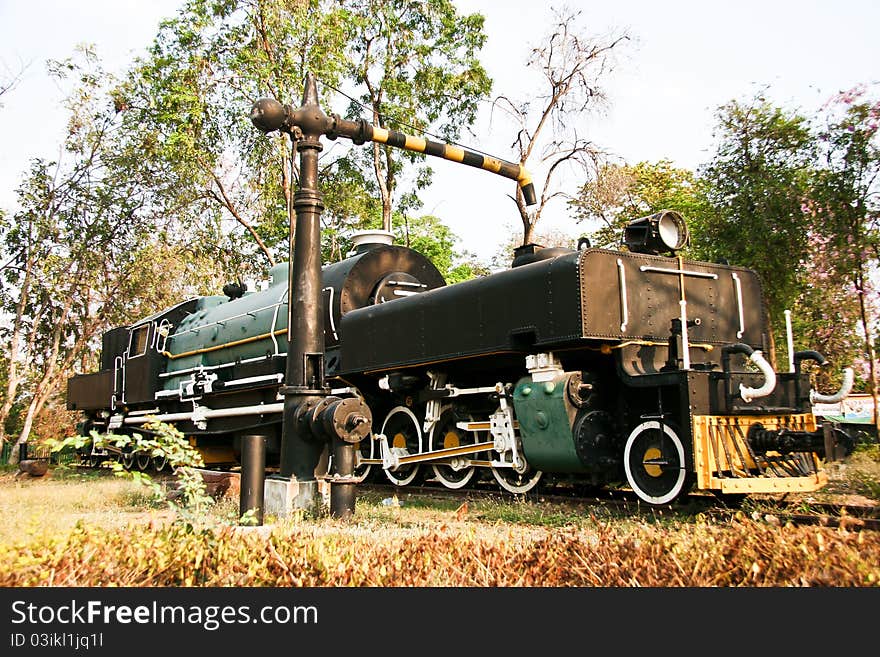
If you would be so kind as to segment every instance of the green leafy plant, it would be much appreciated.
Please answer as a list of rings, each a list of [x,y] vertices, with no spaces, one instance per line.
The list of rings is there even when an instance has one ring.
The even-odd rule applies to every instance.
[[[91,445],[93,450],[106,450],[109,454],[106,461],[115,476],[127,478],[145,486],[151,490],[154,500],[166,503],[177,513],[178,518],[189,521],[213,504],[213,499],[207,494],[204,479],[195,469],[204,465],[201,455],[174,426],[153,419],[144,425],[146,435],[134,432],[130,435],[111,433],[101,434],[93,430],[86,436],[78,435],[59,440],[48,440],[53,454],[69,447],[79,450]],[[157,482],[148,473],[127,470],[112,454],[126,452],[145,452],[156,458],[164,458],[171,467],[176,476],[177,486],[172,495],[167,495],[161,483]]]

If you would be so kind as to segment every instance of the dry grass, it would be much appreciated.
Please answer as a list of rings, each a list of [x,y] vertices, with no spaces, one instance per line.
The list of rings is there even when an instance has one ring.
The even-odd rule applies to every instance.
[[[0,473],[0,517],[4,518],[0,526],[0,544],[12,544],[30,540],[37,541],[68,533],[79,523],[102,529],[120,529],[133,522],[142,522],[156,516],[172,517],[169,512],[154,508],[144,487],[124,479],[105,475],[81,474],[73,470],[51,469],[46,476],[40,478],[20,477],[9,471]]]
[[[599,510],[586,513],[550,503],[470,500],[464,507],[450,501],[407,501],[402,507],[384,506],[377,495],[359,494],[354,518],[346,523],[328,518],[266,518],[266,525],[249,529],[236,526],[237,500],[223,500],[196,523],[176,522],[168,511],[152,508],[142,488],[108,475],[73,475],[57,471],[47,478],[24,480],[0,474],[0,508],[6,521],[0,531],[0,586],[540,586],[667,586],[818,586],[871,587],[880,585],[880,532],[770,524],[752,518],[747,509],[722,522],[699,516],[659,512],[614,517]],[[844,491],[869,491],[876,461],[855,459],[832,473],[833,485]]]

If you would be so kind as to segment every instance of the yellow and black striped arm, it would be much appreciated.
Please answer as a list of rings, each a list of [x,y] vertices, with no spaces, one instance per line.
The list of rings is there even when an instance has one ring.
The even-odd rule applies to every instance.
[[[369,126],[370,135],[369,140],[408,150],[427,154],[489,171],[517,181],[527,205],[534,205],[536,201],[534,187],[529,173],[520,165],[471,151],[458,146],[413,136],[397,131],[373,126]]]
[[[411,136],[401,132],[375,126],[362,119],[354,121],[344,120],[337,114],[327,116],[315,103],[296,109],[270,98],[261,98],[253,104],[250,118],[256,127],[265,133],[277,130],[291,132],[296,127],[304,134],[315,138],[319,135],[326,135],[330,140],[341,136],[350,139],[356,144],[372,141],[416,152],[423,153],[486,170],[517,181],[527,205],[535,205],[536,198],[531,176],[521,165],[474,152],[458,146]]]

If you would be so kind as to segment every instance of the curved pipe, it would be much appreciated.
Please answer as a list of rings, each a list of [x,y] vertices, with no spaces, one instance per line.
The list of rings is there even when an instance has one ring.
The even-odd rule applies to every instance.
[[[840,389],[835,393],[831,395],[826,395],[819,393],[815,390],[810,390],[810,400],[811,404],[822,403],[831,404],[840,402],[850,394],[854,381],[854,372],[852,368],[845,368],[843,372],[843,380]]]
[[[754,350],[748,358],[757,366],[764,376],[764,384],[757,388],[752,388],[740,384],[740,395],[743,400],[748,403],[755,399],[766,397],[772,393],[776,385],[776,375],[772,367],[763,356],[761,350]]]
[[[805,350],[801,351],[795,352],[794,357],[795,371],[800,372],[800,363],[804,360],[812,360],[818,363],[819,366],[823,366],[828,362],[823,355],[817,351],[813,350]]]
[[[734,344],[726,345],[722,347],[722,354],[726,356],[735,353],[740,353],[750,357],[754,353],[754,349],[748,345],[743,343],[738,343]]]

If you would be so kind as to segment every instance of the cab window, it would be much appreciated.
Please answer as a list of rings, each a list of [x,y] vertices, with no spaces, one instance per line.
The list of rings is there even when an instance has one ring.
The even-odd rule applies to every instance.
[[[148,343],[149,324],[145,324],[131,331],[130,335],[129,352],[129,358],[131,358],[143,355],[146,351]]]

